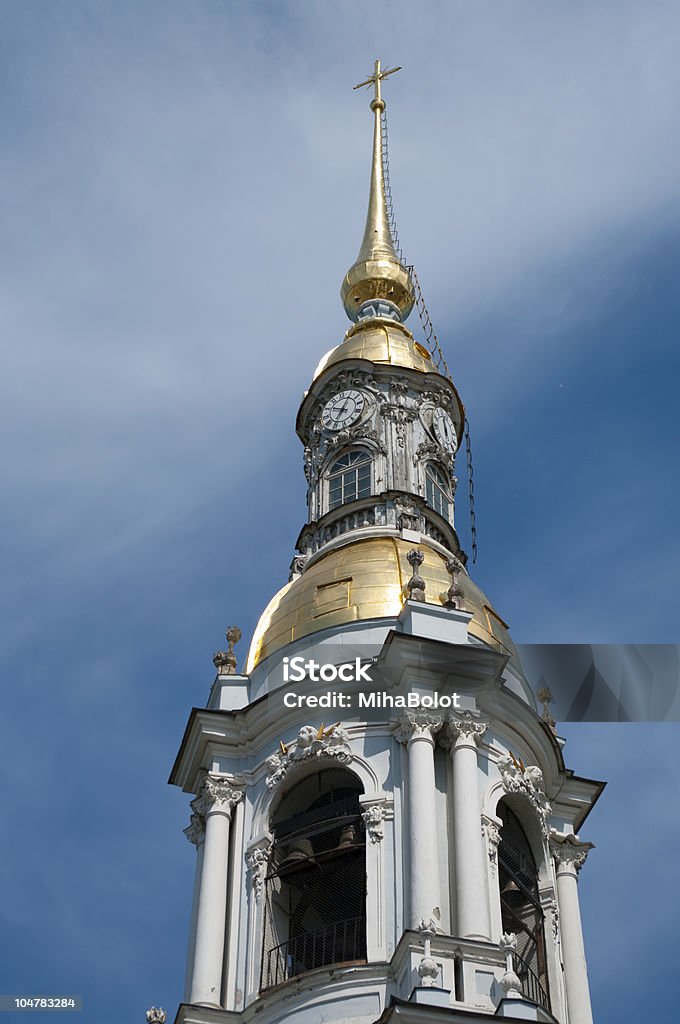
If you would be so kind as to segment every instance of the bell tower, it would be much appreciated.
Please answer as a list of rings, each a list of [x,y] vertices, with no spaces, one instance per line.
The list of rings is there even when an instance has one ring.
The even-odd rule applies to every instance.
[[[375,70],[361,86],[372,87],[373,140],[368,211],[360,252],[342,282],[341,299],[351,324],[342,342],[322,359],[300,406],[296,426],[303,448],[309,518],[299,534],[288,581],[273,597],[256,626],[242,673],[237,670],[238,628],[227,630],[228,649],[213,658],[217,672],[206,707],[192,710],[170,780],[191,798],[187,838],[197,849],[185,995],[176,1019],[187,1024],[262,1024],[484,1022],[492,1018],[583,1024],[592,1022],[578,895],[577,875],[592,846],[578,834],[604,785],[567,769],[554,722],[531,691],[505,622],[470,577],[455,528],[455,458],[464,430],[465,410],[453,383],[406,325],[416,299],[412,276],[395,251],[385,198],[383,80],[395,70]]]

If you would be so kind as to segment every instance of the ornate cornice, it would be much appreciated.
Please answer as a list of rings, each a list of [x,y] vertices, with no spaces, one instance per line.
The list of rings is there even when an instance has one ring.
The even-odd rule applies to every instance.
[[[348,732],[340,725],[334,726],[329,730],[324,731],[308,725],[301,728],[294,743],[287,745],[281,744],[281,751],[272,755],[266,761],[268,772],[266,784],[271,789],[278,785],[293,766],[314,758],[332,758],[343,764],[349,763],[353,756],[349,743]]]

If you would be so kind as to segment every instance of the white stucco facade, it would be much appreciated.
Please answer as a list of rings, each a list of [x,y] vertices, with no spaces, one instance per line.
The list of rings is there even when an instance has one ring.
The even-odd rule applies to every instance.
[[[451,1009],[476,1013],[482,1018],[507,1013],[508,995],[498,882],[499,802],[506,800],[522,823],[538,868],[541,904],[544,908],[550,1013],[517,997],[511,1002],[533,1019],[586,1024],[591,1018],[578,900],[577,872],[591,846],[578,838],[580,825],[602,787],[565,771],[560,742],[522,693],[523,685],[500,654],[469,639],[461,643],[467,612],[447,611],[455,644],[442,642],[442,609],[409,601],[396,621],[365,624],[372,646],[383,636],[378,662],[386,666],[391,694],[464,692],[465,709],[449,712],[386,710],[383,720],[359,721],[353,713],[335,735],[304,748],[296,738],[307,725],[317,731],[323,717],[302,707],[282,711],[281,694],[269,687],[266,662],[252,676],[218,675],[207,708],[193,711],[171,779],[195,797],[188,837],[197,846],[197,871],[186,997],[179,1019],[189,1021],[258,1019],[263,1022],[376,1021],[396,999],[410,1001],[415,989],[420,1014],[435,995]],[[366,834],[366,964],[323,967],[262,991],[261,970],[263,942],[262,889],[272,837],[270,820],[283,795],[310,772],[340,763],[359,779]],[[439,972],[432,990],[422,987],[418,968],[425,954],[420,924],[435,921],[430,950]],[[360,629],[317,638],[307,652],[360,644]],[[302,682],[295,692],[312,693],[314,685]]]

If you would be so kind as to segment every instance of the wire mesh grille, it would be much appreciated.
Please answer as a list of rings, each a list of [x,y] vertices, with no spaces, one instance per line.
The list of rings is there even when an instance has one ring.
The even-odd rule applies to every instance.
[[[538,885],[538,873],[530,848],[518,819],[508,808],[504,807],[501,811],[503,823],[499,848],[499,878],[503,932],[514,932],[517,938],[517,951],[515,957],[515,970],[521,981],[524,995],[549,1010],[549,997],[543,912],[540,901]]]
[[[365,832],[359,804],[359,790],[353,787],[337,786],[320,793],[310,804],[273,825],[274,839],[264,891],[264,937],[260,988],[269,988],[304,972],[320,967],[366,959],[365,882]]]

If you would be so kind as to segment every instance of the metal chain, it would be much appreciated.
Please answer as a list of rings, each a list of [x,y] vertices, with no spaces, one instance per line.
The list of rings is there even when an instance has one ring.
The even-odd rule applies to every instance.
[[[469,421],[466,415],[464,428],[465,432],[466,453],[468,474],[468,488],[470,519],[471,533],[471,544],[472,562],[476,564],[477,556],[477,536],[475,511],[474,478]]]
[[[383,185],[389,225],[393,244],[399,260],[405,265],[413,282],[417,308],[427,346],[432,356],[435,367],[453,384],[452,378],[428,311],[414,266],[406,263],[399,241],[393,203],[389,169],[388,128],[386,108],[382,109],[381,116],[381,144],[383,167]],[[477,537],[474,494],[473,466],[469,422],[466,415],[464,425],[468,478],[468,490],[471,536],[471,550],[473,565],[477,558]]]

